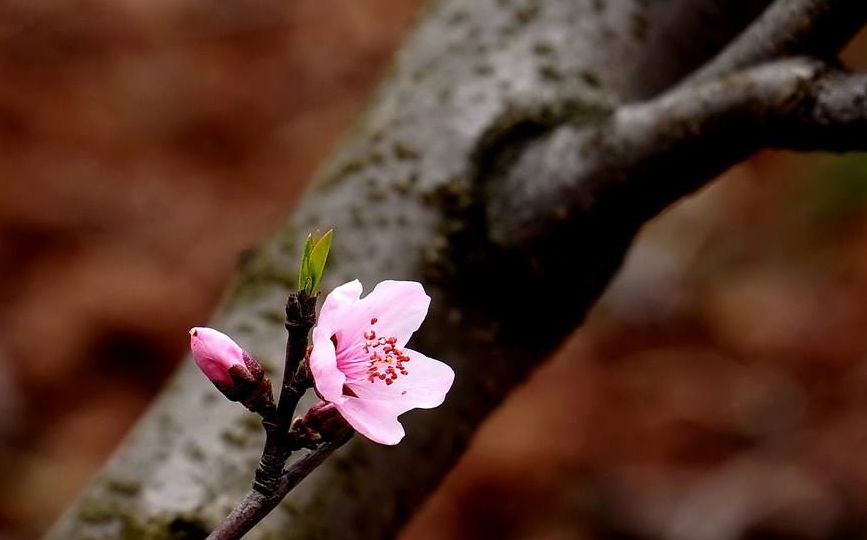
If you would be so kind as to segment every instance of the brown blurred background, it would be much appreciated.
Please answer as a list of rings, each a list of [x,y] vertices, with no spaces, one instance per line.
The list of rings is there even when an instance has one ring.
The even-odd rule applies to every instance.
[[[362,105],[421,4],[420,0],[225,0],[5,0],[0,9],[0,540],[36,538],[99,467],[187,350],[187,328],[207,320],[240,257],[277,226],[322,158]],[[493,538],[838,539],[867,537],[867,157],[807,157],[776,153],[758,156],[647,228],[620,276],[584,328],[488,422],[467,456],[404,534],[406,539]],[[849,64],[867,68],[867,38],[846,51]]]

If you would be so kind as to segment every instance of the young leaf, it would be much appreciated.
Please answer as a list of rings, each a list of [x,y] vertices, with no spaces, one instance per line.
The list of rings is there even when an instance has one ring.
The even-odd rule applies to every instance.
[[[309,292],[312,296],[317,293],[324,271],[325,266],[332,242],[333,234],[333,230],[329,230],[315,243],[308,261],[309,269],[311,280],[311,286]]]
[[[312,281],[310,274],[310,259],[313,248],[313,234],[308,234],[302,255],[298,276],[298,290],[308,290]]]

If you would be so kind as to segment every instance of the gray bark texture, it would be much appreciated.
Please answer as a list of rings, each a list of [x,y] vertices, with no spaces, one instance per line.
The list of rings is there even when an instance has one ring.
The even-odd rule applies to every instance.
[[[358,277],[368,289],[385,278],[422,281],[433,298],[430,315],[413,342],[415,348],[451,364],[457,380],[443,407],[405,414],[406,440],[396,447],[379,446],[357,437],[305,480],[248,537],[362,539],[393,537],[453,464],[480,423],[580,321],[616,271],[636,231],[648,219],[763,143],[757,140],[721,156],[690,142],[685,135],[708,133],[713,146],[765,116],[755,100],[781,105],[789,122],[825,121],[836,111],[863,130],[864,114],[847,114],[848,90],[863,96],[865,81],[828,73],[814,61],[798,60],[734,75],[730,83],[709,81],[705,90],[683,101],[674,85],[721,50],[769,4],[759,0],[439,0],[427,6],[370,105],[326,164],[294,215],[244,266],[211,324],[235,337],[276,376],[285,341],[281,309],[295,276],[302,239],[313,229],[335,228],[336,236],[323,290]],[[200,538],[224,517],[249,487],[263,441],[258,418],[222,398],[188,360],[101,473],[49,533],[48,539],[131,539]],[[823,76],[822,99],[804,99],[803,85]],[[669,159],[695,150],[712,161]],[[729,64],[741,68],[745,52],[734,50]],[[672,129],[658,131],[658,115],[671,119]],[[733,110],[736,121],[715,122]],[[659,143],[671,152],[656,160]]]

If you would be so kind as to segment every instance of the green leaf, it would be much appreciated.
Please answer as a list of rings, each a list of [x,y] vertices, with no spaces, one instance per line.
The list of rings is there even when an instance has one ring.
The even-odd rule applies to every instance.
[[[329,230],[320,238],[315,243],[312,249],[308,262],[311,280],[311,287],[308,292],[314,296],[318,291],[321,280],[324,273],[325,266],[332,242],[333,236],[333,230]]]
[[[311,295],[315,295],[318,291],[331,245],[333,236],[333,230],[329,230],[323,236],[318,229],[315,233],[309,234],[306,240],[299,270],[298,285],[299,290],[304,291]]]
[[[312,234],[308,234],[302,255],[298,276],[298,290],[308,290],[310,280],[310,258],[313,247],[313,238]]]

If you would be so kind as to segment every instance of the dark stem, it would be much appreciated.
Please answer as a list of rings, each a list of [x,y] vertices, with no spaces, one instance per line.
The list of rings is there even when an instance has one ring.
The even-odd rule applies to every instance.
[[[281,475],[275,491],[269,494],[264,494],[255,488],[250,489],[238,505],[207,538],[207,540],[235,540],[241,538],[276,507],[284,497],[331,454],[351,439],[355,431],[348,428],[333,439],[324,443],[318,448],[297,461]]]
[[[310,330],[316,323],[316,297],[309,295],[302,291],[291,294],[287,300],[285,325],[288,334],[285,358],[285,368],[282,387],[277,410],[278,419],[286,434],[299,399],[311,385],[310,378],[305,359],[307,351],[308,337]]]
[[[286,307],[286,318],[287,340],[283,380],[276,414],[263,418],[263,426],[266,432],[266,442],[255,477],[254,488],[266,495],[276,492],[285,463],[292,451],[289,434],[292,418],[297,404],[301,397],[311,385],[309,372],[305,359],[308,341],[308,335],[316,320],[315,308],[316,298],[300,291],[288,295]]]
[[[286,328],[288,332],[283,379],[278,406],[262,412],[266,439],[262,455],[256,471],[252,488],[233,511],[207,538],[214,540],[232,540],[240,538],[271,511],[284,497],[295,486],[336,449],[351,438],[352,430],[348,429],[329,441],[325,441],[316,449],[295,463],[288,471],[284,471],[284,466],[292,451],[301,447],[290,433],[293,416],[299,400],[312,384],[306,359],[309,332],[316,322],[316,297],[299,291],[289,295],[286,307]]]
[[[811,56],[831,61],[839,51],[867,22],[867,2],[846,0],[777,0],[739,36],[713,59],[687,78],[685,84],[706,81],[745,68],[785,57],[800,56]]]

